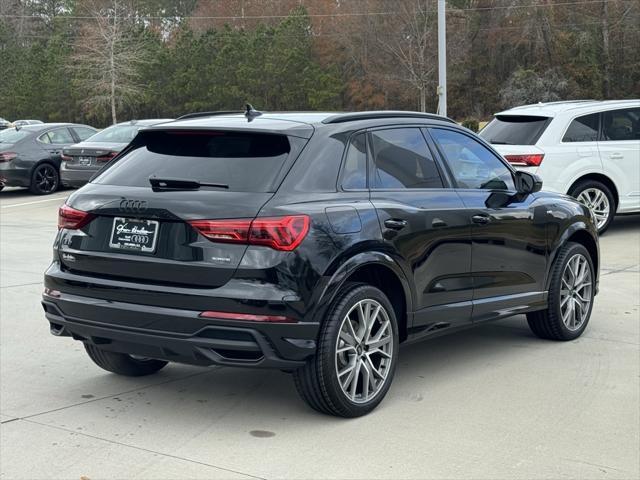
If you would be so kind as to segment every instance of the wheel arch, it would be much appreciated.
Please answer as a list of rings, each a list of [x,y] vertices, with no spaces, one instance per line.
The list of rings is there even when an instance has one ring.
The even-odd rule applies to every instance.
[[[330,306],[343,285],[347,282],[357,282],[366,283],[380,289],[389,299],[394,309],[398,323],[400,341],[405,341],[410,323],[409,317],[413,309],[413,303],[410,285],[400,266],[393,258],[383,252],[370,251],[360,253],[350,258],[339,267],[331,276],[322,294],[316,310],[316,320],[321,322]]]
[[[574,190],[579,183],[590,180],[595,181],[602,183],[608,187],[611,191],[614,197],[615,204],[616,210],[619,204],[619,193],[617,188],[615,184],[611,178],[603,174],[599,173],[590,173],[581,176],[573,182],[567,191],[567,195]]]
[[[557,240],[552,249],[548,266],[546,286],[547,290],[550,288],[551,278],[551,272],[556,259],[561,248],[569,242],[574,242],[583,245],[588,251],[593,263],[596,279],[599,277],[599,270],[600,262],[599,247],[597,237],[597,233],[594,233],[584,222],[578,222],[569,226]]]

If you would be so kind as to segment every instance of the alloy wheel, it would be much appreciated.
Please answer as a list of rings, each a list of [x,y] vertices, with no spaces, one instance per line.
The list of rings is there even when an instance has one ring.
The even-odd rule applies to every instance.
[[[355,403],[365,403],[373,399],[382,389],[390,373],[393,354],[393,330],[389,316],[385,308],[378,301],[371,299],[365,299],[356,303],[343,318],[336,343],[336,372],[341,389],[348,399]]]
[[[600,230],[607,223],[610,213],[610,203],[606,193],[597,188],[587,188],[580,193],[576,199],[591,209],[595,216],[598,230]]]
[[[55,190],[57,182],[56,178],[57,174],[54,167],[46,164],[41,166],[36,170],[34,179],[37,187],[41,192],[45,193],[49,193]]]
[[[591,306],[593,289],[592,274],[589,262],[584,255],[577,253],[570,258],[566,265],[562,275],[560,297],[560,308],[562,320],[566,328],[572,331],[579,330],[588,318]]]

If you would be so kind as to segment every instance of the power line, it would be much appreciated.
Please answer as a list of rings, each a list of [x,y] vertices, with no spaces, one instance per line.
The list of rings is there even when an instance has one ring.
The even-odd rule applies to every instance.
[[[178,20],[182,19],[193,20],[266,20],[285,19],[296,15],[288,14],[286,15],[243,15],[221,16],[193,16],[189,15],[159,16],[144,15],[135,17],[140,20],[162,20],[167,19]],[[513,9],[540,8],[594,4],[605,2],[611,2],[615,0],[581,0],[581,1],[520,5],[504,5],[489,7],[455,8],[450,9],[451,12],[478,11],[488,11],[500,9]],[[401,15],[397,12],[393,11],[386,11],[382,12],[355,12],[339,13],[317,14],[305,14],[306,17],[313,18],[329,18],[352,17],[381,16],[386,16]],[[75,20],[89,20],[96,17],[88,15],[30,15],[0,14],[0,18],[7,18],[26,19],[30,18],[41,19],[48,19],[59,18]],[[417,14],[427,12],[435,12],[435,9],[430,9],[420,12],[411,12]],[[628,3],[637,1],[635,0],[619,0],[619,1]]]

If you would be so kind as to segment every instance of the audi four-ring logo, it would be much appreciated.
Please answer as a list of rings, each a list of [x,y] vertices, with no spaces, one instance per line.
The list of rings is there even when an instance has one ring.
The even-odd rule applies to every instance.
[[[119,205],[120,210],[126,212],[138,213],[147,210],[147,201],[139,200],[123,199]]]
[[[148,237],[144,235],[132,235],[131,237],[131,241],[137,244],[141,245],[145,245],[149,243],[149,237]]]

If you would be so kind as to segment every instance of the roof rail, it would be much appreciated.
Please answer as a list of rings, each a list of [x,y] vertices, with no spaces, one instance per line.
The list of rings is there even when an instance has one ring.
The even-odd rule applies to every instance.
[[[209,112],[196,112],[183,115],[177,118],[176,120],[182,120],[184,119],[195,118],[213,116],[221,115],[234,114],[241,114],[245,111],[211,111]]]
[[[351,121],[390,118],[415,118],[437,120],[453,123],[457,123],[455,121],[447,117],[435,114],[418,112],[404,111],[395,111],[390,110],[386,111],[368,111],[336,114],[326,118],[321,122],[327,124],[342,123]]]

